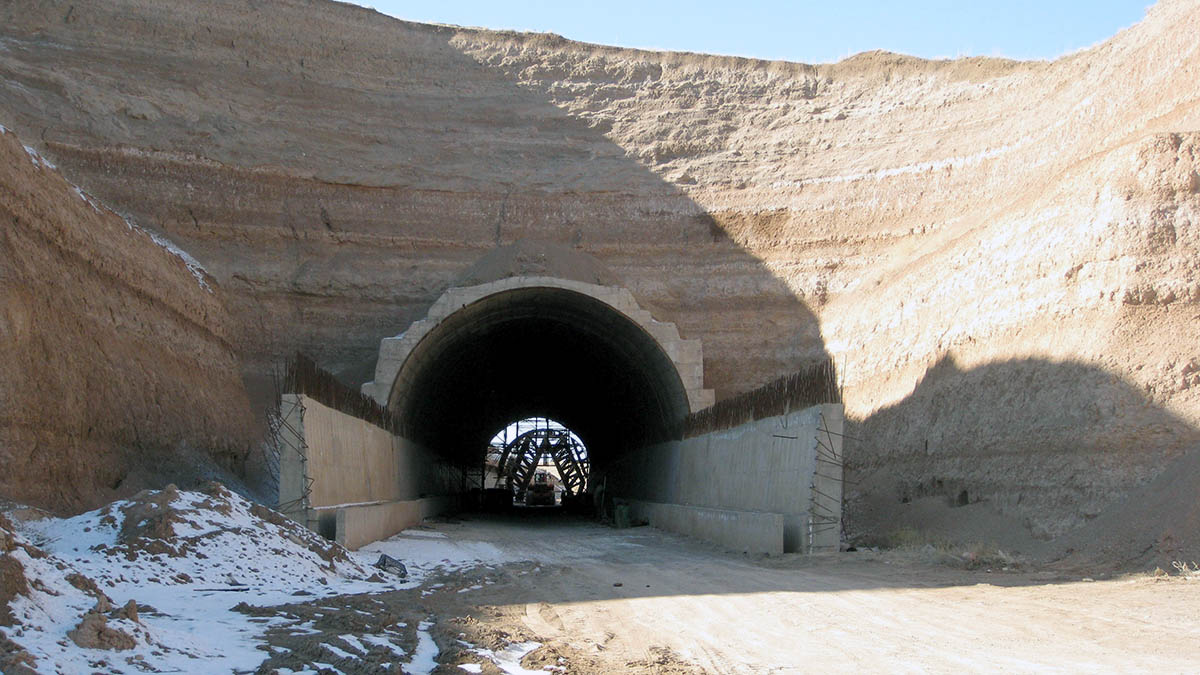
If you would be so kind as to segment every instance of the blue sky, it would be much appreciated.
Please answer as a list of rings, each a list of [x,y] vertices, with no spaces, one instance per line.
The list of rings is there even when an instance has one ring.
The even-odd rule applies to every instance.
[[[556,33],[575,40],[633,47],[726,54],[812,63],[832,62],[861,51],[881,49],[930,58],[983,55],[1025,59],[1051,58],[1100,42],[1141,19],[1151,0],[910,0],[906,1],[838,0],[787,2],[780,0],[692,0],[688,2],[641,0],[609,0],[601,3],[582,0],[531,1],[510,3],[480,0],[359,0],[363,4],[395,17],[417,21]]]

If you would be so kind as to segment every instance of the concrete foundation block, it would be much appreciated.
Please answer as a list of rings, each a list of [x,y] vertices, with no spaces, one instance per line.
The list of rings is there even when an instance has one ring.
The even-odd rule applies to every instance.
[[[784,515],[776,513],[753,512],[638,501],[630,501],[631,516],[635,521],[644,520],[654,527],[668,531],[698,538],[738,551],[755,554],[778,555],[784,553]]]
[[[414,500],[389,502],[377,504],[348,506],[316,511],[333,511],[335,525],[333,534],[335,541],[351,550],[355,550],[367,544],[384,539],[421,523],[425,518],[452,510],[456,506],[454,497],[437,497]]]

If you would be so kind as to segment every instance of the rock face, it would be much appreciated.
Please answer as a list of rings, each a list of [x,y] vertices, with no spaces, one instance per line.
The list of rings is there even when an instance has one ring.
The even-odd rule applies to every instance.
[[[232,295],[231,312],[243,321],[237,341],[252,374],[266,374],[282,356],[299,347],[354,383],[369,381],[380,338],[402,332],[457,278],[494,248],[524,239],[579,248],[603,261],[655,316],[712,346],[706,372],[719,397],[748,389],[823,353],[813,313],[751,253],[731,240],[696,200],[614,140],[604,127],[557,105],[550,95],[468,53],[467,37],[503,46],[505,36],[400,22],[360,8],[324,2],[281,2],[252,6],[241,2],[173,3],[149,2],[69,4],[35,3],[0,11],[8,48],[0,56],[0,73],[5,79],[4,122],[33,136],[76,182],[143,221],[157,224],[204,265]],[[652,87],[652,63],[634,66],[633,82]],[[567,43],[563,58],[586,60],[593,49]]]
[[[1200,7],[1193,0],[1163,0],[1140,23],[1103,44],[1047,63],[980,59],[935,62],[876,52],[821,66],[608,48],[556,38],[411,24],[334,2],[110,1],[88,3],[29,2],[0,9],[0,120],[34,139],[74,181],[143,222],[155,224],[199,259],[229,293],[233,340],[252,382],[296,347],[355,383],[369,380],[379,338],[404,331],[442,291],[494,248],[525,240],[576,248],[602,261],[654,316],[704,343],[706,384],[723,399],[829,353],[845,375],[851,470],[875,476],[898,509],[902,498],[933,494],[989,501],[1045,537],[1076,527],[1156,475],[1167,462],[1200,444],[1200,124]],[[886,511],[860,517],[863,527],[886,526]]]
[[[100,206],[58,175],[49,163],[24,147],[12,132],[0,134],[0,353],[0,496],[62,511],[89,507],[133,492],[173,471],[198,471],[205,462],[237,468],[249,448],[253,429],[248,401],[228,338],[229,319],[214,283],[194,261],[169,248],[169,244]]]

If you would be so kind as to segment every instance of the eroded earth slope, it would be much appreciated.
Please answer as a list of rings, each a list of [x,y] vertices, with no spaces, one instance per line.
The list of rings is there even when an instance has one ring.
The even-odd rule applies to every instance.
[[[52,164],[21,143],[13,132],[0,130],[0,468],[0,496],[63,512],[90,508],[149,486],[240,468],[253,442],[252,416],[229,337],[231,322],[214,282],[197,262],[167,240],[114,213],[62,178]]]
[[[1037,536],[1054,537],[1093,522],[1200,444],[1200,42],[1200,5],[1191,0],[1162,0],[1142,22],[1100,45],[1050,62],[929,61],[875,52],[820,66],[608,48],[555,38],[413,24],[347,5],[291,0],[263,3],[112,0],[92,3],[27,2],[0,7],[0,120],[22,132],[83,188],[163,231],[198,258],[230,295],[231,334],[251,381],[263,389],[271,364],[299,346],[351,381],[369,379],[378,340],[401,331],[491,248],[523,239],[576,246],[603,261],[656,317],[705,342],[706,385],[725,398],[829,352],[842,366],[852,427],[848,461],[863,486],[849,511],[857,528],[884,529],[904,503],[933,498],[951,504],[985,502]]]

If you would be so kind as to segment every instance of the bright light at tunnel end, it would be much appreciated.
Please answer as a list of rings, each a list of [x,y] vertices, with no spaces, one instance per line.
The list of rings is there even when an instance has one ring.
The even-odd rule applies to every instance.
[[[513,422],[495,434],[488,443],[490,451],[499,450],[521,434],[538,429],[547,429],[557,431],[566,431],[582,451],[584,460],[587,458],[586,446],[576,433],[564,425],[552,419],[543,417],[530,417]]]

